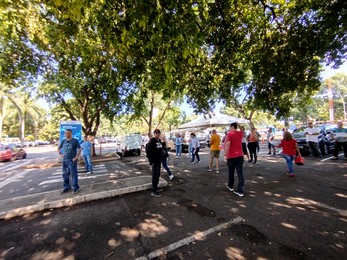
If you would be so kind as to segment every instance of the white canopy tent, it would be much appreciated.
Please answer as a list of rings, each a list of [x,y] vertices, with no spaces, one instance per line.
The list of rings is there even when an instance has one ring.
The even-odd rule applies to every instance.
[[[249,123],[249,120],[244,119],[231,116],[225,114],[221,114],[219,113],[217,114],[210,116],[212,117],[208,116],[204,117],[205,116],[200,116],[197,118],[189,122],[179,126],[178,129],[195,128],[214,127],[223,126],[227,126],[234,122],[237,122],[241,124],[245,123]]]

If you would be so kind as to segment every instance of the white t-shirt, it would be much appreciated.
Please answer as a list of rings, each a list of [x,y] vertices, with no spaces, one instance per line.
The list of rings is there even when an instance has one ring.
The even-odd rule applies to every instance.
[[[194,148],[194,149],[198,147],[200,147],[199,139],[197,137],[193,137],[195,138],[192,138],[192,148]]]
[[[309,142],[314,142],[318,143],[318,136],[320,133],[320,129],[315,127],[309,128],[311,127],[309,127],[304,130],[305,133],[309,133],[310,134],[306,134],[306,141]]]

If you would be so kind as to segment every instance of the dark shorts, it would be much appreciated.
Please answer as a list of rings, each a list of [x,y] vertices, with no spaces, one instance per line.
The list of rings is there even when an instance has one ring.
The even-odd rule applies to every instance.
[[[247,148],[246,143],[242,143],[243,154],[246,155],[248,154],[248,152]]]

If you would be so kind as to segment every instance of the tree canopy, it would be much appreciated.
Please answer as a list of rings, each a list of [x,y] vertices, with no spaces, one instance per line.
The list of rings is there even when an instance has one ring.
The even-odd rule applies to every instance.
[[[131,113],[140,117],[144,102],[140,102],[152,91],[162,96],[163,100],[170,102],[185,96],[198,113],[211,110],[217,101],[236,105],[242,97],[247,111],[263,110],[280,117],[288,114],[295,99],[304,102],[318,90],[320,83],[319,75],[321,61],[337,67],[346,60],[347,4],[345,0],[307,0],[297,1],[275,0],[238,1],[222,0],[179,1],[155,0],[144,1],[132,0],[109,1],[99,0],[53,1],[20,0],[1,2],[0,37],[0,80],[3,84],[15,86],[21,78],[41,76],[41,95],[51,102],[58,104],[65,110],[70,119],[83,120],[85,133],[96,133],[102,115],[111,120],[118,115]]]

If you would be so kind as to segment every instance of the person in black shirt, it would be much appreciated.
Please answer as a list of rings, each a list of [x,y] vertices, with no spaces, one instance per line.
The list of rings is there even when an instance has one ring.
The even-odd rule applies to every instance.
[[[149,163],[152,167],[152,190],[151,195],[155,197],[161,197],[161,196],[158,192],[158,185],[160,176],[161,166],[161,160],[163,153],[162,146],[159,136],[160,138],[160,130],[155,128],[154,133],[154,137],[151,138],[147,144],[146,149],[146,153]]]

